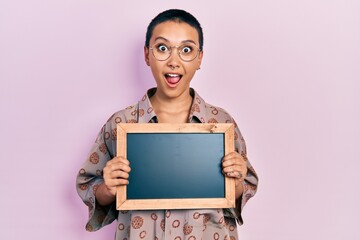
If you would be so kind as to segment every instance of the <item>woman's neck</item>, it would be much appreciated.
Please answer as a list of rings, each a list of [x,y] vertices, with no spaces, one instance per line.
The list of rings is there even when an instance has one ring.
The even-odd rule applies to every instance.
[[[170,98],[162,95],[156,92],[150,99],[152,105],[158,118],[158,123],[187,123],[193,99],[190,94],[183,94],[176,98]]]

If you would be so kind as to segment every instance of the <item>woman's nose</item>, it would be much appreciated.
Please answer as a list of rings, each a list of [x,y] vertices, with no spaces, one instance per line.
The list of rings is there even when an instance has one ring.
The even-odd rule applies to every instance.
[[[176,48],[175,49],[173,48],[172,50],[167,64],[172,70],[179,67],[180,66],[180,62],[181,60]]]

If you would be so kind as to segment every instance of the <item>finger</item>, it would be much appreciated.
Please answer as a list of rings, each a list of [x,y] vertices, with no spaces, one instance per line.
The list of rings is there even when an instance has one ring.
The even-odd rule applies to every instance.
[[[127,179],[117,178],[115,179],[111,179],[107,181],[105,181],[105,185],[109,188],[115,187],[123,185],[125,185],[129,184],[129,181]]]
[[[129,174],[127,172],[121,171],[113,171],[110,175],[112,179],[120,178],[124,179],[128,179],[129,178]]]
[[[242,173],[237,171],[232,171],[234,172],[230,172],[226,174],[228,177],[234,177],[232,178],[242,179],[244,175]]]
[[[123,163],[127,165],[130,165],[130,162],[125,158],[118,156],[116,157],[115,157],[111,160],[106,163],[109,164]]]
[[[223,172],[226,173],[230,172],[239,171],[243,172],[247,171],[247,170],[246,166],[238,165],[231,165],[231,166],[223,168]]]
[[[131,170],[130,166],[121,162],[117,163],[113,163],[115,164],[111,165],[111,169],[112,171],[116,171],[120,170],[126,172],[130,172]]]
[[[227,160],[235,158],[239,156],[242,156],[237,152],[232,152],[228,154],[223,157],[223,161],[227,161]]]
[[[234,165],[238,165],[243,166],[241,165],[246,165],[246,162],[242,159],[238,157],[234,158],[228,159],[227,160],[222,162],[222,166],[225,167],[233,166]]]
[[[228,154],[225,156],[224,156],[223,160],[226,160],[239,157],[241,159],[245,161],[249,160],[248,159],[247,156],[244,152],[239,153],[235,151],[236,152],[232,152]]]
[[[236,159],[228,159],[224,161],[223,160],[222,165],[223,167],[227,167],[231,166],[236,165],[237,162]]]
[[[108,186],[109,182],[109,181],[117,179],[122,179],[127,180],[129,177],[129,173],[125,171],[121,170],[111,171],[105,171],[104,169],[104,174],[103,176],[104,180]]]
[[[131,168],[129,166],[129,161],[125,159],[116,159],[118,160],[112,159],[114,160],[109,161],[106,165],[104,169],[104,173],[106,172],[110,172],[118,170],[122,170],[126,172],[130,172]]]

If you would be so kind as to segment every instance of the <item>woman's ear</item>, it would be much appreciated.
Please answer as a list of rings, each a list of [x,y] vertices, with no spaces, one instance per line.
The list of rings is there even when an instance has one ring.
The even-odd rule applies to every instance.
[[[148,67],[149,65],[150,67],[149,56],[149,52],[150,52],[148,47],[144,46],[144,55],[145,61]]]
[[[201,69],[200,68],[203,56],[203,51],[201,51],[199,52],[198,61],[198,66],[197,70]]]

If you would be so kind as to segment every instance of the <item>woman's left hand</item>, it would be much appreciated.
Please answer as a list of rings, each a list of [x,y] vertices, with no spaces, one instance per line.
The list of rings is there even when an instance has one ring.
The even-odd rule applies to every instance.
[[[247,174],[247,158],[245,154],[240,154],[237,152],[233,152],[228,154],[223,158],[222,162],[222,166],[223,172],[226,176],[231,177],[232,177],[239,180],[239,182],[242,182],[245,178]]]

